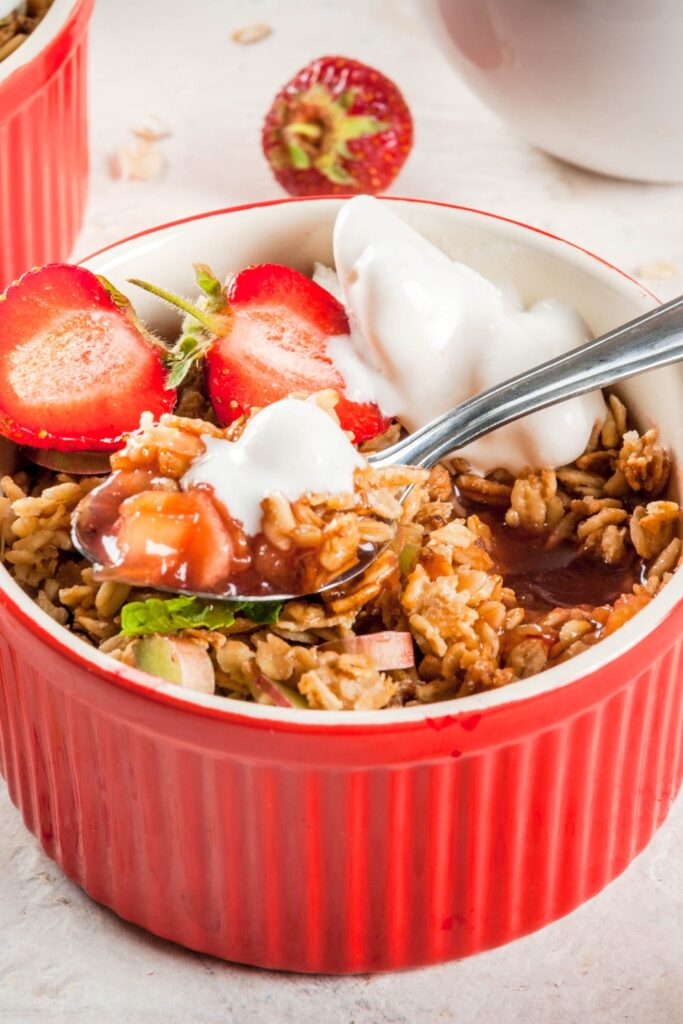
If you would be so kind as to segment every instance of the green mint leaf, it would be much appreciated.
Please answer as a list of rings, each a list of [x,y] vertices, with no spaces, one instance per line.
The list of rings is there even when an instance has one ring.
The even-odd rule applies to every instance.
[[[141,636],[155,633],[170,634],[183,629],[196,628],[217,629],[233,625],[237,613],[259,624],[269,624],[277,621],[282,605],[276,602],[240,602],[215,601],[189,596],[179,596],[169,599],[152,598],[145,601],[128,603],[121,609],[121,633],[126,636]]]
[[[245,617],[258,624],[262,625],[273,624],[277,622],[283,607],[282,603],[276,602],[240,602],[239,611],[241,616]]]

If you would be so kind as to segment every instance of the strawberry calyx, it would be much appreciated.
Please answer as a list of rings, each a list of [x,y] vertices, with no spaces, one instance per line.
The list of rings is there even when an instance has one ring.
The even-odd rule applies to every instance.
[[[388,123],[366,114],[351,114],[359,90],[352,87],[335,97],[321,83],[316,83],[305,91],[280,101],[279,117],[281,121],[279,143],[271,153],[272,167],[281,170],[288,166],[298,170],[315,169],[334,185],[353,186],[358,183],[346,165],[346,161],[354,161],[358,157],[347,145],[351,141],[380,134],[389,127]]]
[[[223,285],[206,264],[194,263],[196,282],[202,293],[197,303],[192,303],[188,300],[159,286],[136,278],[130,279],[130,283],[171,304],[184,313],[181,332],[177,342],[172,347],[165,350],[165,363],[169,372],[165,387],[170,390],[178,387],[186,377],[194,362],[204,357],[216,338],[225,335],[230,327],[231,313]]]

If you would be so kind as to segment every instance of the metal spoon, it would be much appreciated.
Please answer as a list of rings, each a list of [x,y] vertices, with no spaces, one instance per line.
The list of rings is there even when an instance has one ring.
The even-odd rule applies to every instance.
[[[683,295],[578,348],[499,384],[462,403],[384,451],[369,456],[369,463],[379,468],[399,464],[430,468],[447,455],[492,431],[524,416],[569,399],[613,384],[646,371],[683,360]],[[380,546],[361,552],[360,563],[319,589],[320,594],[341,591],[365,570],[380,553]],[[244,594],[239,591],[239,575],[229,592],[197,595],[211,599],[242,599],[252,601],[277,601],[303,595],[285,594]],[[86,558],[97,562],[97,557],[88,544],[87,531],[80,530],[77,515],[73,527],[74,544]]]

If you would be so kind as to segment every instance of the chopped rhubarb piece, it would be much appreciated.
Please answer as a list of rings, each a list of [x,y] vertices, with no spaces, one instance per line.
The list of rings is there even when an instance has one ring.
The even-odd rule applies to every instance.
[[[152,635],[136,641],[133,648],[136,666],[148,673],[197,692],[213,694],[215,690],[215,674],[210,656],[203,647],[189,640],[156,635]]]
[[[297,690],[260,674],[252,682],[251,688],[255,700],[259,703],[268,703],[279,707],[296,708],[309,708],[304,696]]]
[[[410,632],[386,631],[372,634],[353,636],[327,642],[318,647],[318,651],[331,651],[341,654],[364,655],[370,657],[379,671],[412,668],[415,664],[415,658],[413,640]]]

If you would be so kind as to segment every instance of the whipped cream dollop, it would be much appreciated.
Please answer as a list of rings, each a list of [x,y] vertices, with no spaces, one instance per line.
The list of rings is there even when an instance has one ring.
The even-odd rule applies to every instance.
[[[285,398],[262,409],[247,424],[241,437],[235,441],[203,435],[205,453],[194,461],[181,480],[183,490],[201,484],[209,485],[217,498],[242,525],[247,534],[254,535],[260,531],[262,513],[261,500],[277,491],[293,502],[306,493],[341,493],[354,491],[354,470],[367,464],[335,420],[313,402]]]
[[[351,326],[351,337],[330,338],[328,352],[347,385],[347,395],[354,400],[375,402],[386,415],[395,416],[408,431],[414,431],[462,401],[514,375],[584,343],[590,337],[586,325],[570,306],[553,298],[542,299],[526,310],[512,290],[503,291],[467,265],[454,261],[409,226],[385,204],[369,196],[358,196],[343,204],[334,227],[334,253],[336,268]],[[573,461],[584,451],[595,422],[607,413],[602,393],[595,392],[533,414],[497,430],[458,451],[479,473],[502,467],[517,475],[526,467],[557,467]],[[330,279],[320,272],[315,276],[332,291]]]

